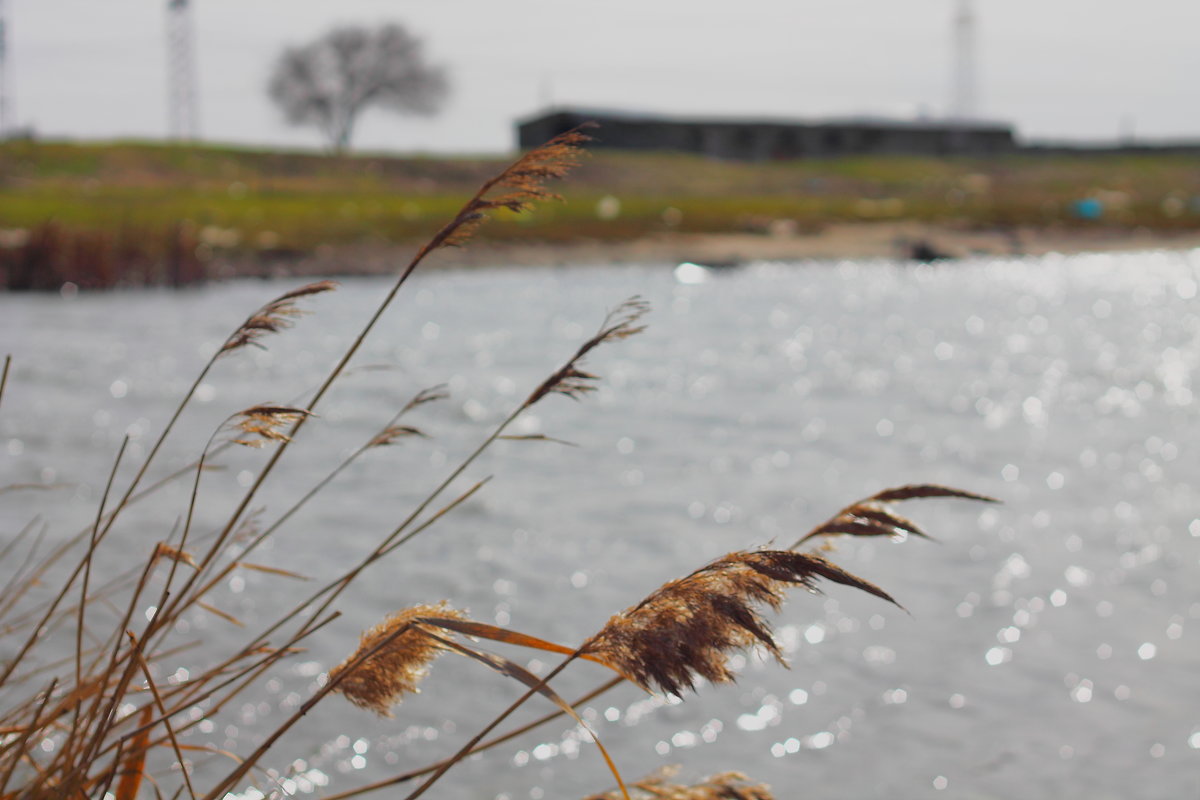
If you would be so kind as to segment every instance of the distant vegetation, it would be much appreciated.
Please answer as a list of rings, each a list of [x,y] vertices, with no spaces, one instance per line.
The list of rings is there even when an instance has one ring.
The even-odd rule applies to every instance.
[[[457,205],[460,197],[497,169],[502,159],[459,157],[330,156],[209,146],[176,146],[140,143],[86,144],[43,142],[0,143],[0,268],[12,272],[16,251],[41,235],[41,258],[65,265],[77,251],[166,282],[183,282],[211,258],[285,261],[324,247],[390,245],[419,241]],[[1015,156],[986,160],[885,157],[747,164],[719,162],[683,155],[599,152],[589,157],[564,195],[567,202],[545,206],[526,216],[502,215],[479,232],[482,240],[569,243],[583,240],[622,241],[654,234],[739,232],[804,234],[836,221],[907,218],[978,228],[1073,226],[1179,231],[1200,228],[1200,161],[1180,155]]]
[[[348,149],[355,126],[362,113],[373,108],[404,114],[432,115],[440,108],[449,90],[449,83],[444,70],[426,63],[423,54],[423,43],[400,25],[388,24],[373,29],[354,26],[337,28],[306,45],[286,48],[274,65],[268,87],[268,95],[292,125],[317,126],[334,152],[341,153]]]

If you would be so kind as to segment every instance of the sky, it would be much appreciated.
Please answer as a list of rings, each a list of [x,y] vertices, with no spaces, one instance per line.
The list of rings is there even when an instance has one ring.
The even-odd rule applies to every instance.
[[[271,64],[285,46],[308,42],[336,25],[400,22],[425,40],[429,61],[447,67],[454,91],[440,114],[428,119],[371,111],[362,118],[354,143],[357,149],[409,152],[501,153],[515,148],[514,120],[552,104],[673,114],[792,117],[943,115],[950,104],[954,0],[611,0],[602,3],[556,0],[192,0],[199,77],[201,137],[205,140],[295,148],[319,147],[323,143],[315,129],[289,127],[265,95]],[[978,105],[982,117],[1012,122],[1021,138],[1109,140],[1131,132],[1140,138],[1200,138],[1200,46],[1200,3],[1195,0],[976,0]],[[7,12],[10,93],[15,120],[48,138],[163,138],[167,132],[166,0],[1,0]]]

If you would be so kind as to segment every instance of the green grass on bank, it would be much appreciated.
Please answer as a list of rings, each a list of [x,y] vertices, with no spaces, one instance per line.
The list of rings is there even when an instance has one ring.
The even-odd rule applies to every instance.
[[[495,221],[480,233],[488,239],[565,242],[582,239],[624,239],[668,231],[693,232],[767,231],[780,221],[800,233],[838,221],[906,218],[982,227],[1080,225],[1178,230],[1200,228],[1200,158],[1177,155],[1014,156],[989,160],[883,157],[743,164],[673,154],[596,151],[562,188],[566,203],[541,207],[531,216]],[[114,143],[12,142],[0,144],[0,229],[31,229],[50,221],[68,229],[128,236],[185,222],[204,242],[227,249],[304,252],[321,245],[400,242],[426,237],[506,158],[404,158],[370,155],[335,157],[309,153],[127,142]],[[1083,198],[1098,198],[1105,212],[1097,222],[1077,219],[1073,205]]]

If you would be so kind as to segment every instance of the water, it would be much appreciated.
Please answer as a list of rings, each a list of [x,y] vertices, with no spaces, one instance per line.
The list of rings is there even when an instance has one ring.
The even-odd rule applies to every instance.
[[[782,547],[848,502],[892,485],[937,481],[1003,498],[1001,507],[932,499],[900,507],[941,541],[843,542],[832,557],[893,593],[912,615],[837,586],[823,597],[794,592],[775,626],[793,667],[789,671],[752,654],[735,658],[741,680],[669,703],[624,686],[593,702],[584,713],[629,778],[678,762],[690,779],[733,768],[774,786],[777,796],[1024,798],[1194,796],[1200,791],[1200,713],[1194,703],[1200,628],[1200,428],[1194,384],[1200,358],[1200,252],[1061,257],[916,268],[877,263],[754,266],[683,286],[664,269],[506,270],[418,275],[354,363],[388,368],[355,371],[329,398],[260,498],[268,522],[381,425],[419,388],[446,382],[452,399],[417,410],[408,421],[434,437],[367,454],[253,560],[314,576],[333,577],[371,547],[626,296],[640,293],[656,307],[645,335],[601,348],[587,362],[604,380],[581,404],[550,396],[514,428],[577,443],[499,442],[455,487],[495,476],[478,495],[371,572],[337,603],[345,615],[247,700],[188,739],[244,754],[314,687],[320,673],[353,650],[359,632],[399,607],[445,599],[479,619],[572,645],[659,585],[727,551],[773,542]],[[0,333],[16,364],[0,418],[1,484],[35,481],[70,484],[49,493],[8,493],[0,513],[6,537],[40,511],[59,535],[88,523],[122,435],[139,456],[210,352],[250,310],[295,284],[242,282],[177,293],[134,291],[72,298],[0,296]],[[272,751],[265,764],[297,776],[296,791],[344,789],[444,757],[520,693],[518,687],[464,659],[444,655],[416,695],[382,721],[333,697]],[[258,402],[290,400],[315,386],[386,287],[363,278],[315,301],[294,329],[219,365],[167,448],[156,475],[187,463],[227,414]],[[554,723],[455,769],[431,797],[578,797],[612,785],[595,748],[571,726]],[[213,601],[255,630],[313,586],[246,570]],[[111,567],[140,560],[182,515],[189,487],[181,483],[129,513]],[[197,531],[219,523],[266,454],[239,450],[203,481]],[[200,613],[181,634],[220,649],[246,636],[224,620]],[[586,663],[555,682],[564,697],[578,696],[608,676]],[[207,775],[229,767],[218,758],[198,766]]]

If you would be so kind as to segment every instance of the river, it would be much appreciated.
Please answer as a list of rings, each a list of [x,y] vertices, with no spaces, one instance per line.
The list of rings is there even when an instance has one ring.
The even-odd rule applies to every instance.
[[[444,383],[450,399],[418,408],[404,420],[428,435],[367,453],[288,523],[254,561],[329,580],[370,549],[626,297],[639,294],[653,305],[645,333],[591,352],[585,368],[602,378],[581,403],[551,395],[518,420],[512,432],[569,441],[499,441],[454,485],[459,491],[491,475],[478,494],[369,572],[336,605],[344,614],[241,704],[194,730],[188,741],[245,754],[390,610],[444,599],[479,619],[573,646],[662,583],[731,550],[790,542],[846,504],[886,487],[919,482],[947,484],[1002,499],[1000,506],[937,498],[898,505],[938,541],[841,541],[831,558],[891,592],[909,613],[837,585],[820,597],[796,590],[773,623],[791,669],[752,653],[733,657],[740,681],[668,700],[625,685],[590,703],[584,713],[628,779],[677,763],[689,779],[733,769],[773,786],[777,797],[1132,798],[1200,795],[1200,579],[1200,416],[1195,384],[1200,366],[1200,251],[968,261],[932,267],[873,262],[759,264],[708,273],[649,268],[444,270],[414,277],[254,503],[270,522],[422,388]],[[0,507],[5,538],[39,512],[58,536],[89,523],[122,436],[132,436],[121,485],[207,357],[251,310],[297,283],[241,281],[187,290],[0,297],[0,349],[15,358],[0,417],[0,483],[62,483],[56,490],[8,493]],[[445,654],[392,719],[379,719],[332,696],[266,756],[291,791],[315,798],[447,756],[522,688],[468,660]],[[166,447],[153,476],[188,463],[227,415],[258,402],[289,402],[315,387],[388,287],[382,279],[348,279],[337,292],[311,299],[294,328],[221,360]],[[557,721],[457,767],[428,796],[515,800],[580,797],[613,785],[596,748],[572,726]],[[178,635],[215,652],[241,641],[314,585],[244,570],[212,602],[248,625],[245,630],[200,611]],[[190,486],[182,480],[126,514],[107,570],[138,562],[182,517]],[[201,482],[197,531],[219,524],[267,455],[236,448]],[[608,677],[598,665],[580,664],[554,681],[563,697],[575,697]],[[558,658],[507,648],[505,654],[543,674]],[[220,758],[199,764],[201,775],[229,768]]]

